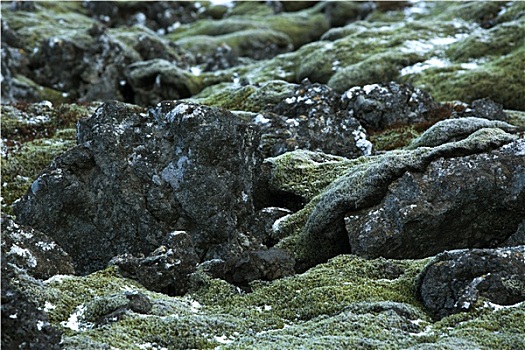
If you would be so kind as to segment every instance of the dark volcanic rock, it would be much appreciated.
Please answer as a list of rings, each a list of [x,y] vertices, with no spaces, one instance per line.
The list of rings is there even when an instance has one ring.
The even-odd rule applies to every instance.
[[[297,85],[292,95],[269,109],[270,114],[262,114],[254,120],[262,128],[262,148],[265,155],[274,156],[298,149],[305,149],[344,156],[351,158],[370,154],[372,145],[366,138],[366,132],[361,126],[358,121],[346,112],[340,110],[339,95],[326,85],[317,83],[312,84],[305,80],[301,85]]]
[[[148,113],[139,107],[112,102],[101,106],[92,117],[78,123],[78,145],[56,159],[37,179],[23,198],[13,206],[19,223],[31,225],[52,237],[73,257],[77,273],[88,273],[104,267],[112,257],[121,254],[147,254],[159,247],[168,233],[177,230],[188,231],[200,258],[228,258],[243,251],[236,240],[238,223],[253,212],[252,193],[261,159],[257,149],[259,143],[258,134],[252,127],[237,122],[234,116],[225,110],[183,103],[164,102]]]
[[[163,245],[158,248],[146,257],[135,257],[130,254],[125,254],[114,257],[109,263],[119,267],[122,275],[138,281],[147,288],[154,291],[162,292],[169,295],[180,295],[185,293],[188,288],[188,275],[194,272],[199,259],[192,244],[191,238],[185,231],[176,231],[168,234],[164,240]]]
[[[414,258],[434,255],[446,249],[490,247],[502,242],[515,232],[525,213],[525,164],[523,155],[524,139],[505,147],[486,153],[460,157],[435,159],[423,172],[410,170],[389,185],[387,192],[379,205],[350,213],[344,218],[353,253],[367,257]]]
[[[2,255],[7,262],[27,271],[27,273],[33,277],[44,280],[58,274],[74,274],[74,270],[71,257],[55,242],[41,232],[28,227],[16,224],[11,217],[7,216],[1,218],[2,234],[2,243],[1,247]]]
[[[37,308],[37,306],[11,284],[11,280],[14,275],[13,267],[7,260],[5,254],[2,254],[1,259],[1,327],[2,331],[1,342],[2,349],[30,349],[55,350],[62,349],[60,343],[62,333],[49,324],[47,316],[44,311]]]
[[[418,294],[423,304],[437,319],[454,313],[470,310],[481,296],[493,303],[500,305],[511,305],[525,300],[525,245],[509,248],[460,250],[441,253],[432,260],[421,273],[418,288]]]
[[[342,95],[342,100],[351,115],[359,120],[367,130],[382,130],[389,127],[409,124],[420,123],[433,120],[433,116],[432,112],[438,109],[439,103],[435,102],[428,92],[419,89],[407,84],[398,84],[394,82],[384,84],[376,84],[361,86],[357,86],[350,89]]]
[[[271,249],[245,252],[241,257],[226,264],[226,279],[233,284],[247,286],[248,283],[254,280],[274,280],[283,277],[293,275],[294,273],[295,260],[291,254],[283,249],[275,248],[269,248]]]
[[[125,100],[121,83],[125,67],[133,62],[140,60],[140,56],[121,42],[110,36],[102,26],[95,26],[83,32],[77,31],[68,36],[51,37],[43,41],[37,51],[31,57],[31,65],[33,69],[32,79],[39,84],[57,89],[68,93],[71,98],[78,98],[85,101],[119,99],[117,100]]]
[[[304,235],[306,244],[310,241],[311,259],[319,252],[319,244],[313,243],[323,241],[326,249],[331,245],[335,248],[339,247],[341,232],[347,231],[353,253],[369,257],[413,258],[433,255],[445,249],[473,247],[488,247],[502,242],[515,232],[525,213],[525,180],[524,153],[525,141],[496,128],[479,129],[464,140],[446,143],[432,148],[420,147],[412,151],[397,151],[363,160],[360,164],[356,164],[326,188],[317,199],[305,225]]]

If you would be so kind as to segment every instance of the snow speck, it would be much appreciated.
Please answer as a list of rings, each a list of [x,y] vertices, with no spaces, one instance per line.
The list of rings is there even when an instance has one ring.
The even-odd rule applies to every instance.
[[[50,278],[44,281],[43,283],[46,284],[56,283],[60,283],[65,280],[70,279],[73,277],[69,275],[55,275]]]
[[[285,99],[285,101],[287,104],[291,104],[295,102],[296,101],[296,97],[292,97]]]
[[[352,134],[354,135],[354,139],[356,143],[356,145],[362,152],[364,156],[368,156],[371,155],[372,151],[372,143],[366,139],[366,133],[365,133],[363,128],[359,126],[359,128],[353,131]]]
[[[56,305],[53,304],[48,301],[45,301],[44,307],[43,310],[45,312],[50,312],[52,310],[56,309]]]
[[[271,120],[267,118],[265,118],[262,114],[258,114],[253,120],[253,123],[256,124],[266,124],[270,122]]]
[[[282,222],[289,218],[291,214],[287,215],[286,215],[278,219],[273,223],[272,227],[272,231],[275,233],[279,232],[280,228],[280,224],[281,226]]]
[[[423,62],[419,62],[411,66],[406,67],[401,70],[400,74],[402,76],[410,74],[414,74],[419,73],[429,68],[442,68],[446,67],[450,65],[450,61],[438,58],[439,57],[433,57]]]
[[[37,262],[36,259],[28,249],[22,248],[19,246],[15,244],[13,244],[10,250],[7,254],[8,256],[11,255],[17,255],[22,257],[25,259],[28,266],[33,268],[37,266]]]
[[[228,344],[234,341],[230,339],[229,340],[227,336],[223,334],[223,335],[219,337],[220,336],[214,336],[214,340],[221,344]]]
[[[200,75],[202,71],[200,67],[194,66],[190,68],[190,71],[193,75],[198,76]]]
[[[69,328],[75,331],[79,331],[80,327],[80,323],[79,318],[83,316],[85,310],[85,306],[82,304],[78,306],[75,310],[70,316],[67,321],[65,321],[61,322],[61,326]]]
[[[44,251],[48,251],[56,248],[57,246],[55,242],[48,242],[40,241],[35,244]]]

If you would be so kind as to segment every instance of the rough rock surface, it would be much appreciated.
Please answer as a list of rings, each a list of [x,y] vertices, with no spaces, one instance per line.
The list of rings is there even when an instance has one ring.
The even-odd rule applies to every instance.
[[[165,102],[148,113],[143,109],[119,103],[108,103],[100,107],[94,115],[78,124],[78,145],[58,158],[35,181],[28,192],[14,207],[19,223],[27,223],[56,239],[73,258],[77,272],[88,273],[104,267],[113,256],[126,253],[138,253],[147,254],[160,246],[165,236],[175,230],[186,230],[191,235],[198,255],[209,258],[221,257],[228,258],[241,250],[236,240],[237,222],[253,212],[253,188],[257,180],[257,170],[261,161],[257,148],[258,144],[257,134],[251,127],[238,123],[228,111],[181,103]]]
[[[161,292],[170,295],[177,295],[184,294],[188,289],[188,275],[194,272],[199,261],[199,257],[195,251],[191,238],[185,231],[176,231],[167,234],[163,241],[163,245],[156,249],[145,257],[136,257],[128,253],[116,256],[112,258],[109,264],[118,266],[123,276],[139,281],[142,285],[151,290]]]
[[[60,344],[62,332],[54,327],[50,324],[46,313],[33,301],[31,296],[24,295],[11,281],[15,275],[14,268],[3,252],[1,258],[1,326],[2,330],[1,345],[2,349],[49,349],[56,350],[64,348]]]
[[[502,242],[515,232],[525,213],[525,142],[520,140],[489,152],[459,157],[435,159],[423,171],[407,169],[400,177],[388,185],[387,191],[379,204],[362,210],[352,211],[346,214],[345,223],[353,253],[369,257],[416,258],[434,255],[447,249],[492,247]]]
[[[9,263],[23,269],[30,275],[39,279],[46,279],[58,274],[75,274],[71,257],[54,241],[42,233],[30,227],[25,227],[14,222],[12,217],[6,216],[1,218],[2,234],[2,242],[1,249],[3,258]]]
[[[489,152],[493,149],[501,147],[494,155],[501,155],[515,162],[508,175],[501,175],[501,180],[517,188],[501,186],[503,196],[500,202],[489,201],[490,206],[481,210],[491,214],[490,208],[494,208],[495,212],[509,210],[514,213],[511,217],[512,223],[501,222],[500,231],[493,238],[502,241],[515,232],[523,214],[523,183],[521,174],[523,170],[523,139],[504,146],[518,137],[497,129],[481,129],[460,141],[447,143],[433,148],[420,147],[412,151],[399,151],[373,157],[363,163],[350,166],[347,172],[335,180],[310,204],[306,222],[303,236],[306,241],[321,238],[326,241],[328,248],[332,239],[334,248],[340,244],[341,236],[346,233],[343,221],[345,217],[349,220],[360,220],[363,216],[380,214],[380,210],[368,210],[382,202],[389,193],[391,185],[404,176],[410,179],[410,174],[423,174],[430,169],[437,169],[433,162],[449,162],[453,163],[471,155],[475,158],[478,153]],[[375,251],[366,245],[379,237],[383,244],[381,249],[387,249],[391,242],[392,249],[400,248],[401,253],[409,254],[410,250],[403,250],[401,241],[395,241],[395,231],[377,229],[377,234],[368,235],[367,231],[374,230],[376,225],[374,220],[374,228],[364,222],[362,226],[355,227],[350,221],[347,225],[352,250],[359,254],[374,256],[382,255],[380,250]],[[465,225],[475,234],[475,215],[469,217],[469,210],[464,213],[466,220]],[[396,215],[389,219],[393,226],[400,232],[397,223],[402,220],[396,210]],[[478,192],[474,182],[470,196],[483,196],[483,192]],[[452,198],[456,192],[454,183],[448,183],[451,189],[448,193]],[[440,212],[428,211],[428,217],[440,217]],[[489,157],[490,161],[484,160],[488,168],[498,171],[490,165],[495,159]],[[419,225],[417,220],[406,225],[406,230],[410,230],[415,224]],[[392,195],[392,201],[396,202],[410,194],[410,192],[398,198]],[[312,245],[311,257],[318,248]],[[491,181],[487,180],[487,186],[493,186]],[[419,209],[426,209],[421,203]],[[445,195],[440,192],[432,195]],[[426,254],[413,254],[420,257]],[[489,156],[481,154],[481,158]],[[426,182],[424,187],[431,185]],[[509,175],[515,173],[519,176]],[[424,225],[424,220],[419,223]]]
[[[431,312],[434,317],[441,318],[451,314],[472,309],[474,305],[480,298],[501,306],[510,305],[525,301],[525,245],[508,248],[461,250],[449,251],[437,255],[422,271],[418,288],[418,295],[425,307]]]
[[[377,84],[353,87],[344,93],[342,97],[344,104],[354,117],[357,118],[366,129],[375,131],[384,129],[395,125],[412,124],[426,122],[431,122],[435,117],[431,114],[438,108],[439,104],[426,92],[409,85],[402,85],[393,82],[386,84]]]
[[[524,2],[305,2],[253,1],[218,4],[214,2],[14,2],[1,3],[2,112],[1,125],[2,211],[12,213],[10,205],[30,189],[16,206],[18,229],[10,223],[2,245],[2,347],[9,348],[30,340],[34,348],[99,349],[187,349],[191,348],[324,349],[525,349],[525,303],[523,299],[523,251],[525,224],[523,210],[523,133],[525,129],[523,58]],[[80,275],[54,275],[72,270],[35,271],[28,254],[16,255],[19,246],[38,255],[42,250],[38,230],[70,254]],[[402,256],[425,256],[458,246],[469,248],[419,260],[402,260]],[[46,259],[63,255],[41,252]],[[18,223],[26,220],[37,228]]]

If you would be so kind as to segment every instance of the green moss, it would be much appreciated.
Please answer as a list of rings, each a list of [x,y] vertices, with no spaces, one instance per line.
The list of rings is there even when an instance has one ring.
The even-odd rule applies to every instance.
[[[525,110],[525,101],[522,97],[525,84],[525,77],[522,73],[525,69],[525,46],[523,46],[509,54],[485,63],[480,63],[477,68],[467,70],[458,65],[453,65],[446,68],[429,68],[419,74],[411,76],[405,76],[403,80],[426,90],[437,100],[445,101],[454,99],[469,102],[474,100],[488,97],[509,109]]]
[[[186,101],[212,106],[219,106],[230,110],[239,111],[245,111],[257,113],[262,111],[269,106],[275,105],[293,94],[294,86],[284,81],[275,80],[266,82],[262,84],[241,86],[234,83],[223,83],[208,87],[197,95]]]
[[[476,31],[464,39],[452,44],[447,48],[446,53],[453,61],[464,62],[474,59],[492,57],[490,56],[499,57],[509,54],[517,48],[524,45],[525,41],[523,33],[525,32],[525,17],[523,20],[510,22],[499,25],[486,31]]]
[[[98,103],[88,105],[64,104],[54,108],[45,104],[30,104],[2,105],[2,113],[1,124],[2,134],[6,139],[2,146],[1,166],[2,178],[2,212],[12,213],[10,205],[25,193],[42,169],[49,165],[54,158],[76,144],[76,123],[79,119],[87,117],[93,113]]]
[[[22,144],[18,149],[12,149],[8,154],[1,156],[2,188],[2,212],[12,214],[11,204],[25,193],[39,173],[57,156],[75,145],[75,141],[68,139],[54,138],[52,139],[39,139]]]
[[[516,349],[525,347],[525,324],[523,321],[525,317],[525,306],[523,303],[510,307],[499,308],[495,310],[491,307],[485,306],[485,301],[479,300],[477,304],[479,306],[473,312],[456,314],[447,317],[438,322],[434,326],[435,332],[443,334],[447,336],[470,340],[478,344],[481,348],[492,349]]]
[[[290,38],[286,35],[278,31],[265,29],[248,29],[239,32],[231,33],[217,36],[199,35],[179,39],[176,43],[182,47],[195,54],[206,55],[212,55],[221,46],[225,44],[229,46],[234,54],[238,56],[255,58],[264,57],[264,50],[268,47],[272,47],[282,52],[288,51],[293,47]]]
[[[272,169],[270,179],[270,185],[277,189],[303,197],[307,201],[318,195],[324,188],[341,175],[348,171],[349,167],[365,162],[366,158],[360,158],[352,160],[343,157],[314,152],[304,150],[290,151],[280,156],[264,160],[272,165]]]
[[[420,136],[420,132],[419,132],[411,125],[385,130],[379,133],[371,134],[369,138],[373,144],[376,151],[387,151],[406,147],[411,141]]]
[[[42,2],[36,4],[36,10],[32,12],[24,11],[14,11],[8,6],[2,5],[2,18],[12,30],[15,30],[20,40],[18,44],[28,54],[44,40],[65,35],[70,35],[79,31],[85,31],[91,27],[97,21],[82,14],[83,11],[81,3],[71,2]]]

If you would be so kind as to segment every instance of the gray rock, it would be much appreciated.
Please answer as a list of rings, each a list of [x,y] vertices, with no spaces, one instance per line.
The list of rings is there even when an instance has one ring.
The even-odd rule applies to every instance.
[[[29,227],[16,224],[11,216],[6,216],[1,218],[2,234],[2,242],[1,247],[2,255],[8,263],[26,271],[30,275],[35,278],[44,280],[58,274],[75,274],[71,257],[54,241],[41,232]]]
[[[367,257],[416,258],[431,256],[447,249],[492,247],[504,241],[515,232],[525,212],[525,158],[510,145],[493,151],[461,157],[439,158],[431,162],[424,171],[407,169],[402,175],[388,186],[387,192],[379,204],[365,209],[351,212],[345,216],[345,223],[353,253]],[[524,147],[525,141],[521,140],[514,143],[518,147]]]
[[[273,280],[294,274],[295,260],[291,254],[283,249],[275,248],[271,248],[266,250],[249,251],[244,253],[239,259],[232,260],[226,264],[226,280],[236,285],[248,286],[248,283],[254,280]]]
[[[261,125],[262,135],[262,144],[263,152],[269,156],[275,156],[298,149],[305,149],[313,151],[318,151],[353,158],[363,155],[371,155],[372,145],[366,138],[366,132],[355,118],[341,110],[339,96],[334,91],[324,84],[312,84],[305,80],[301,85],[297,85],[293,95],[284,99],[269,110],[270,112],[279,115],[263,114],[254,121]]]
[[[139,291],[133,290],[131,291],[125,291],[121,293],[107,296],[96,297],[85,305],[85,310],[82,316],[82,321],[94,323],[96,325],[101,325],[117,321],[123,318],[123,316],[131,311],[142,314],[148,314],[152,308],[152,304],[148,297]]]
[[[461,140],[478,130],[485,128],[498,128],[508,132],[512,132],[518,129],[514,126],[503,121],[493,120],[488,120],[483,118],[473,117],[464,117],[466,118],[450,119],[441,121],[432,126],[416,139],[412,141],[408,147],[410,150],[419,147],[434,147],[449,142]]]
[[[514,246],[521,245],[525,245],[525,218],[524,218],[519,225],[518,228],[515,233],[510,236],[505,242],[500,245],[502,247]]]
[[[445,219],[461,213],[460,219],[453,217],[458,229],[450,234],[453,240],[449,248],[458,248],[457,244],[489,244],[503,241],[515,231],[523,215],[525,195],[523,177],[523,149],[525,141],[521,139],[508,143],[518,138],[499,129],[481,129],[463,140],[431,148],[421,148],[411,151],[393,151],[383,155],[372,157],[366,161],[350,167],[347,172],[332,183],[317,197],[304,229],[304,239],[311,242],[311,255],[320,249],[314,242],[321,240],[327,244],[332,240],[334,246],[340,244],[341,231],[345,231],[343,219],[347,218],[346,229],[350,238],[353,252],[368,256],[378,256],[390,251],[398,251],[402,255],[395,258],[431,255],[437,253],[428,242],[429,237],[438,238],[443,232],[431,226],[427,227],[432,234],[426,237],[427,241],[407,234],[413,228],[422,229],[426,220],[432,218],[442,223],[442,231],[448,224]],[[402,200],[415,204],[419,196],[426,195],[429,201],[444,195],[441,188],[426,192],[430,181],[429,174],[433,177],[440,173],[438,167],[440,163],[451,164],[449,172],[454,175],[454,168],[462,164],[461,171],[465,171],[470,167],[481,166],[489,173],[478,173],[472,169],[467,172],[475,181],[471,184],[464,184],[466,197],[461,199],[461,192],[456,193],[456,185],[451,181],[447,183],[445,173],[440,175],[449,190],[445,192],[454,202],[436,202],[432,205],[443,208],[443,213],[433,212],[430,204],[420,203],[418,208],[427,214],[406,224],[402,231],[397,228],[398,221],[403,219],[403,213],[397,212],[385,217],[386,223],[373,219],[386,205]],[[398,198],[391,192],[399,182],[398,178],[412,185],[409,192],[400,193]],[[422,177],[425,172],[430,172],[422,181],[418,192],[417,181],[408,181],[416,176]],[[481,222],[486,225],[475,225],[479,215],[491,217],[494,223],[483,218]],[[472,241],[479,233],[490,233],[478,243]],[[483,190],[496,191],[501,197],[488,196]],[[409,250],[402,248],[407,243],[410,247],[424,250]],[[480,206],[476,206],[478,199],[484,199]],[[413,209],[409,206],[404,210],[408,213]],[[464,213],[461,208],[462,204],[467,205]],[[461,180],[461,176],[456,173],[455,178]],[[499,180],[494,182],[495,174]],[[408,242],[402,241],[403,235]],[[440,249],[447,249],[444,244]],[[492,228],[497,229],[491,234]],[[390,228],[398,229],[392,232]]]
[[[18,221],[41,230],[57,241],[74,259],[76,272],[88,273],[104,267],[111,258],[120,254],[148,254],[160,246],[167,233],[177,230],[188,231],[201,261],[216,258],[227,259],[243,251],[236,239],[239,223],[253,212],[253,188],[258,178],[258,170],[262,160],[257,150],[259,142],[258,133],[251,127],[237,122],[233,115],[225,110],[184,103],[164,102],[148,113],[143,108],[114,102],[101,105],[93,116],[80,122],[78,126],[78,145],[58,158],[36,179],[31,188],[13,207]]]
[[[382,130],[389,127],[402,125],[419,123],[431,121],[434,117],[432,112],[438,109],[439,103],[435,102],[428,92],[419,89],[407,84],[398,84],[394,82],[384,84],[376,84],[352,87],[342,95],[342,100],[343,104],[349,112],[351,116],[357,118],[368,131],[375,131]]]
[[[153,59],[153,60],[138,62],[127,66],[125,70],[125,76],[135,94],[134,102],[140,105],[151,105],[167,99],[179,99],[189,97],[201,90],[204,86],[198,78],[188,71],[165,59]]]
[[[451,314],[471,309],[481,296],[494,304],[503,305],[512,305],[525,300],[525,245],[509,248],[460,250],[444,252],[435,257],[425,268],[421,273],[418,285],[418,295],[423,304],[432,315],[438,319]]]
[[[145,287],[151,290],[164,293],[170,295],[182,295],[188,290],[188,275],[194,272],[199,261],[199,258],[194,249],[190,236],[185,231],[176,231],[166,235],[162,246],[158,248],[146,257],[127,254],[119,255],[113,258],[109,264],[118,266],[122,275],[140,282]]]

